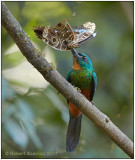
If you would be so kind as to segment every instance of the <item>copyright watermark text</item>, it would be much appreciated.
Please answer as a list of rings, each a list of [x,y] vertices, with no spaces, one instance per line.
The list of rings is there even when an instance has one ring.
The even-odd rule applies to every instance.
[[[64,154],[64,151],[63,153],[55,152],[14,152],[12,151],[8,152],[9,151],[5,152],[5,156],[54,156],[62,154]]]

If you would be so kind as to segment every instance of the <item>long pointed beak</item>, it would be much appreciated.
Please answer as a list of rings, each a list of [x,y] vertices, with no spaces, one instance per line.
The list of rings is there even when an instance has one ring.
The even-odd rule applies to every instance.
[[[71,51],[73,55],[76,59],[79,59],[80,57],[77,52],[73,47],[71,50]]]

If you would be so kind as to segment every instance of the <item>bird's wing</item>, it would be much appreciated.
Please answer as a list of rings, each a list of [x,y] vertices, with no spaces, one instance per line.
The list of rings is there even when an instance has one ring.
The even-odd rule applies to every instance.
[[[70,83],[71,83],[71,79],[70,74],[71,74],[71,70],[69,70],[66,76],[66,80]]]
[[[92,101],[94,94],[96,90],[97,82],[97,77],[95,72],[93,72],[92,79],[92,86],[90,95],[89,100]]]

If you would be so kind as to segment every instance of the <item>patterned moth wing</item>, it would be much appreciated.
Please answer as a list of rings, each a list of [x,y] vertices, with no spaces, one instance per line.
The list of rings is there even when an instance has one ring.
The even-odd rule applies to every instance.
[[[78,27],[74,27],[73,30],[75,37],[73,41],[68,43],[68,47],[70,48],[74,48],[78,47],[83,43],[92,38],[96,36],[96,32],[95,34],[94,32],[96,28],[96,27],[95,23],[87,22],[82,25]]]
[[[52,47],[56,49],[64,51],[65,50],[71,50],[72,48],[76,48],[80,46],[82,44],[90,39],[91,39],[96,36],[96,33],[94,33],[96,26],[95,24],[90,22],[86,22],[86,23],[78,27],[74,27],[73,30],[65,19],[64,21],[65,24],[64,24],[60,22],[53,28],[49,26],[45,27],[35,27],[34,30],[35,34],[36,32],[37,37],[41,39],[46,43]]]
[[[68,48],[68,43],[69,43],[75,40],[75,37],[74,33],[72,29],[66,20],[64,20],[65,24],[64,24],[60,22],[56,25],[57,26],[53,28],[49,26],[45,27],[36,27],[35,26],[34,31],[39,39],[41,39],[46,43],[52,47],[59,50],[70,50],[69,46]]]

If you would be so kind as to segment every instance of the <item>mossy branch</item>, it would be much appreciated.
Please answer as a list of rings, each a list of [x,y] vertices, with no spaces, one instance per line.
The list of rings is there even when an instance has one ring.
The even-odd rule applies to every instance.
[[[2,4],[2,24],[17,45],[21,52],[27,59],[43,76],[48,82],[60,92],[63,96],[74,104],[91,120],[92,120],[95,125],[103,130],[120,148],[132,158],[134,157],[133,147],[133,143],[118,127],[113,124],[109,117],[108,117],[93,105],[80,93],[76,90],[75,90],[73,86],[64,79],[47,61],[44,57],[40,55],[40,54],[33,45],[28,37],[20,25],[8,9],[4,3],[3,1]]]

